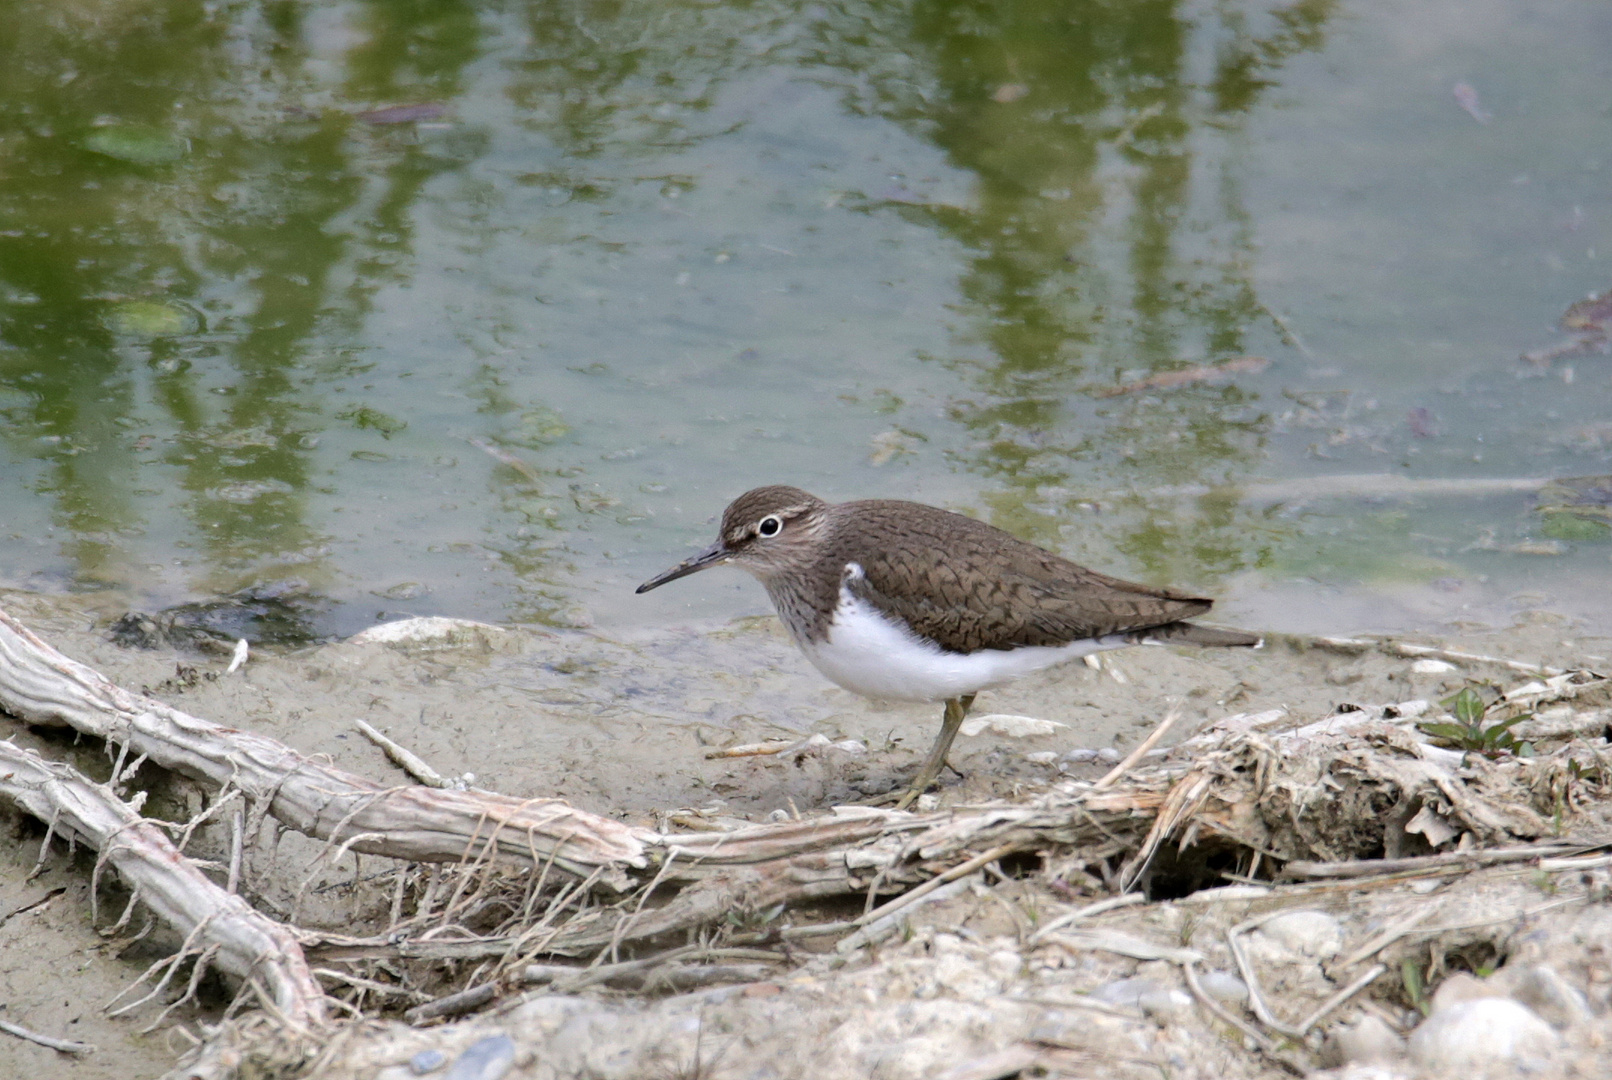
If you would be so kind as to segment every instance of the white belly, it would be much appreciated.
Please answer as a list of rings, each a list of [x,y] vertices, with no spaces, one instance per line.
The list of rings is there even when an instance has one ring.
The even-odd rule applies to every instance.
[[[950,653],[913,634],[910,630],[843,589],[825,641],[798,643],[810,662],[829,679],[847,690],[875,699],[936,702],[970,694],[1079,657],[1128,644],[1122,635],[1077,641],[1061,646],[1029,646],[1008,650],[984,650],[970,654]]]

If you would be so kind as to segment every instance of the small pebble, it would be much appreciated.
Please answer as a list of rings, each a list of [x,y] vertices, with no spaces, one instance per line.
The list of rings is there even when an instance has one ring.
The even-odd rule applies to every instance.
[[[790,816],[789,812],[780,808],[773,811],[768,814],[768,821],[773,822],[784,822],[790,820]]]
[[[1098,756],[1098,750],[1086,748],[1077,748],[1063,754],[1059,760],[1069,764],[1082,764],[1096,760]]]
[[[1029,738],[1055,734],[1058,729],[1068,726],[1062,723],[1033,717],[1010,714],[987,714],[969,719],[960,727],[960,734],[969,737],[985,734],[1008,738]]]
[[[1199,984],[1208,996],[1223,1003],[1238,1003],[1248,1000],[1248,988],[1241,978],[1224,971],[1215,970],[1203,973],[1199,978]]]
[[[1143,997],[1163,993],[1166,989],[1155,981],[1143,978],[1127,978],[1107,983],[1092,991],[1089,997],[1106,1004],[1122,1007],[1140,1008]]]
[[[1025,754],[1025,759],[1031,763],[1044,765],[1053,763],[1058,757],[1057,752],[1053,751],[1038,751]]]
[[[1457,972],[1450,975],[1441,982],[1431,999],[1431,1012],[1435,1014],[1461,1003],[1487,998],[1501,998],[1507,996],[1504,988],[1497,983],[1490,983],[1466,972]]]
[[[1146,1015],[1155,1020],[1161,1022],[1183,1018],[1193,1010],[1194,1002],[1191,996],[1181,989],[1173,989],[1156,990],[1141,994],[1138,999],[1138,1003]]]
[[[513,1065],[515,1054],[515,1045],[508,1035],[500,1034],[478,1040],[462,1053],[445,1076],[445,1080],[501,1080]]]
[[[1105,764],[1116,764],[1120,761],[1122,756],[1118,750],[1110,747],[1104,747],[1096,751],[1096,760]]]
[[[418,1052],[410,1058],[408,1065],[410,1071],[415,1075],[425,1075],[439,1069],[445,1064],[447,1059],[445,1053],[439,1049],[432,1048]]]
[[[1456,670],[1455,665],[1441,660],[1426,658],[1415,661],[1411,666],[1411,670],[1417,674],[1442,674]]]
[[[1341,1026],[1333,1032],[1322,1059],[1336,1065],[1363,1064],[1386,1064],[1399,1058],[1404,1052],[1404,1040],[1384,1021],[1373,1014],[1366,1014],[1353,1024]]]
[[[1259,928],[1258,933],[1295,953],[1318,959],[1324,959],[1336,955],[1341,951],[1343,943],[1342,927],[1336,918],[1324,912],[1311,910],[1302,910],[1285,913],[1270,920]]]

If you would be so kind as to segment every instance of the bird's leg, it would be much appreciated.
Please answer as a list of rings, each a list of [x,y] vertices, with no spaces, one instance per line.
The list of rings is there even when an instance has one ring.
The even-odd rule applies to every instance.
[[[976,695],[970,694],[958,698],[964,718],[970,712]],[[966,780],[966,775],[947,760],[943,762],[943,767],[949,770],[960,780]]]
[[[944,765],[951,745],[974,699],[974,695],[970,694],[962,697],[946,700],[942,728],[927,758],[915,779],[896,804],[895,809],[903,810],[926,789],[936,778]]]

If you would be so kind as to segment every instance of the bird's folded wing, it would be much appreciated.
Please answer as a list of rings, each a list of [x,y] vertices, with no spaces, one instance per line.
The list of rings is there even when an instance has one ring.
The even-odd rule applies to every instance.
[[[1077,640],[1144,630],[1200,615],[1210,608],[1211,602],[1171,590],[1124,581],[1091,571],[1027,544],[968,551],[964,560],[946,549],[919,544],[890,547],[861,561],[861,576],[848,576],[842,583],[853,595],[951,652],[1059,645]],[[958,572],[959,563],[967,566],[967,574]]]

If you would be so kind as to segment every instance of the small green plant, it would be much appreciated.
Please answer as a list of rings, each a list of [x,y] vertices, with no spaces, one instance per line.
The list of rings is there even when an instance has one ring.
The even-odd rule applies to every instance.
[[[1431,1013],[1431,1004],[1427,994],[1421,966],[1416,960],[1406,956],[1401,962],[1401,970],[1402,980],[1406,995],[1413,1007],[1426,1016]]]
[[[1480,753],[1493,758],[1507,753],[1524,757],[1533,756],[1533,744],[1517,740],[1509,729],[1532,716],[1526,713],[1486,724],[1486,716],[1491,707],[1476,687],[1468,686],[1441,701],[1441,705],[1450,713],[1455,722],[1430,721],[1417,724],[1422,732],[1453,745],[1457,749]]]

